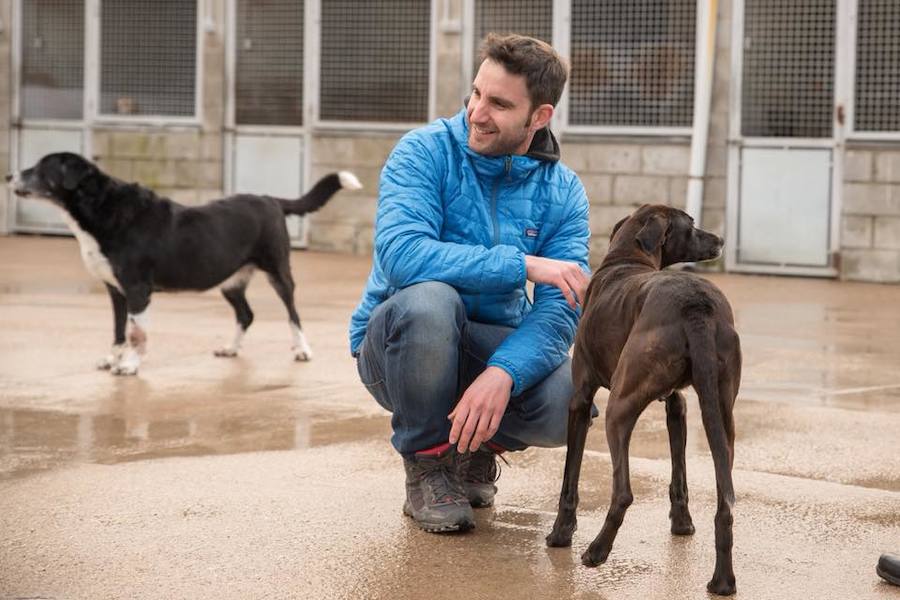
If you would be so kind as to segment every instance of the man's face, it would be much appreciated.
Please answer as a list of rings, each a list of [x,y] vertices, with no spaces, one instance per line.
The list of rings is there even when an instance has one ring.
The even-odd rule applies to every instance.
[[[533,137],[531,102],[527,90],[525,76],[508,73],[502,65],[487,58],[482,62],[473,84],[472,94],[467,105],[467,116],[469,127],[468,147],[479,154],[493,156],[512,154],[523,154],[527,151]]]

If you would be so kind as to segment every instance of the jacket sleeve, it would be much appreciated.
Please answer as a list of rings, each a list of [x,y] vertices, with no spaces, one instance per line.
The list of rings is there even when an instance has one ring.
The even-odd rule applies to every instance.
[[[514,383],[512,393],[513,397],[520,394],[545,378],[563,363],[573,342],[580,311],[571,309],[559,289],[553,285],[540,284],[535,286],[533,307],[518,328],[506,338],[493,354],[487,365],[500,367],[510,374]],[[539,256],[577,263],[585,272],[589,273],[588,260],[590,231],[588,211],[589,205],[583,186],[577,177],[573,176],[568,192],[567,209],[560,226],[539,251]]]
[[[516,248],[500,245],[490,248],[452,243],[439,240],[444,218],[442,197],[447,166],[445,160],[437,159],[423,141],[407,134],[396,146],[382,171],[376,220],[375,251],[389,285],[395,288],[402,288],[425,281],[442,281],[462,291],[478,291],[492,293],[508,292],[525,284],[524,254]]]

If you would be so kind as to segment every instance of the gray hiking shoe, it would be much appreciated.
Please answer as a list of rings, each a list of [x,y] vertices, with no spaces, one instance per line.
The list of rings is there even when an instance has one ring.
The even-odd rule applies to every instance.
[[[406,499],[403,509],[404,514],[411,516],[420,528],[429,532],[442,532],[463,531],[473,528],[475,524],[474,516],[459,475],[458,455],[455,449],[451,448],[439,456],[418,454],[410,458],[403,458],[406,472]]]
[[[466,494],[470,503],[473,508],[492,507],[497,489],[495,483],[500,477],[500,468],[496,459],[500,456],[483,444],[478,450],[465,454],[460,466]]]

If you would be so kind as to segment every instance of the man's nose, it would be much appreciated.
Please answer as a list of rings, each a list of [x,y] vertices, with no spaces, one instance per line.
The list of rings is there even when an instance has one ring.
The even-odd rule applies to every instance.
[[[470,120],[481,122],[485,121],[487,116],[486,111],[486,103],[480,99],[470,98],[470,103],[475,103],[470,114]]]

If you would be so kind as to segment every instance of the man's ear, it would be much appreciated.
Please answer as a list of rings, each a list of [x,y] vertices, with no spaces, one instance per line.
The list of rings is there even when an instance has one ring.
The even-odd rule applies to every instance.
[[[653,254],[658,247],[664,243],[665,234],[667,225],[666,219],[659,215],[652,215],[637,234],[636,239],[645,253],[649,254]]]
[[[530,129],[533,131],[538,131],[547,126],[550,122],[554,112],[554,107],[550,104],[542,104],[533,111],[532,116]]]

